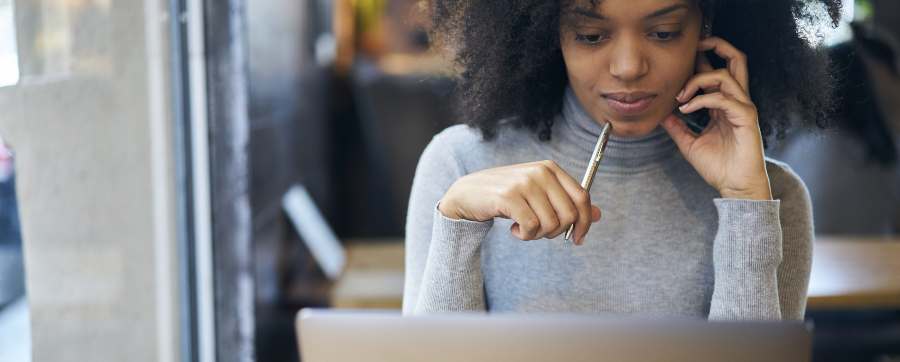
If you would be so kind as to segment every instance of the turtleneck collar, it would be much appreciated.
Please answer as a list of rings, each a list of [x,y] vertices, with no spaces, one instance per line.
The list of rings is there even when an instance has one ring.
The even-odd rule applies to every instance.
[[[565,92],[561,116],[555,121],[552,137],[553,148],[557,160],[567,161],[577,167],[583,167],[587,164],[602,128],[602,124],[594,120],[582,106],[571,88],[567,87]],[[659,126],[649,134],[638,137],[626,137],[611,135],[607,144],[606,151],[598,172],[619,173],[631,173],[658,167],[661,163],[677,153],[676,145],[664,129]]]

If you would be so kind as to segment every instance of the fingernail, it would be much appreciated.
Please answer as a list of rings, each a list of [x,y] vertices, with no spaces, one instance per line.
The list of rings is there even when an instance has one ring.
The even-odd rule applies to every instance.
[[[684,104],[678,107],[683,113],[687,108],[688,104]]]
[[[683,89],[678,93],[679,94],[675,97],[680,100],[684,94],[685,93],[685,89]]]

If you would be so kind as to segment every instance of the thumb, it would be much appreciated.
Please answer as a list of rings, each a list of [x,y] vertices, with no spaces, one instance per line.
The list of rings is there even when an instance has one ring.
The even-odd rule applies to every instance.
[[[601,216],[601,210],[596,206],[592,205],[591,208],[591,218],[592,222],[597,222],[600,220]]]
[[[667,132],[676,144],[683,155],[687,158],[688,153],[693,143],[697,138],[684,122],[679,119],[674,114],[670,114],[661,124],[662,126]]]

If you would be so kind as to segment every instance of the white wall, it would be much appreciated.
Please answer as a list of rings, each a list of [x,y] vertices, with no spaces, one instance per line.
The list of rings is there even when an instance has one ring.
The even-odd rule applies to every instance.
[[[0,132],[16,152],[17,183],[23,237],[34,361],[172,361],[178,359],[177,270],[175,231],[174,179],[171,123],[169,109],[167,0],[112,1],[15,0],[15,12],[20,74],[19,85],[0,87]]]

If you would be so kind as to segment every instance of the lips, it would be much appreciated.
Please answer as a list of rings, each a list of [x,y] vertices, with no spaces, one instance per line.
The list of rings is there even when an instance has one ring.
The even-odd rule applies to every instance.
[[[655,98],[657,95],[647,92],[620,92],[616,93],[607,93],[603,94],[603,97],[611,108],[618,113],[625,115],[636,115],[646,110]]]

